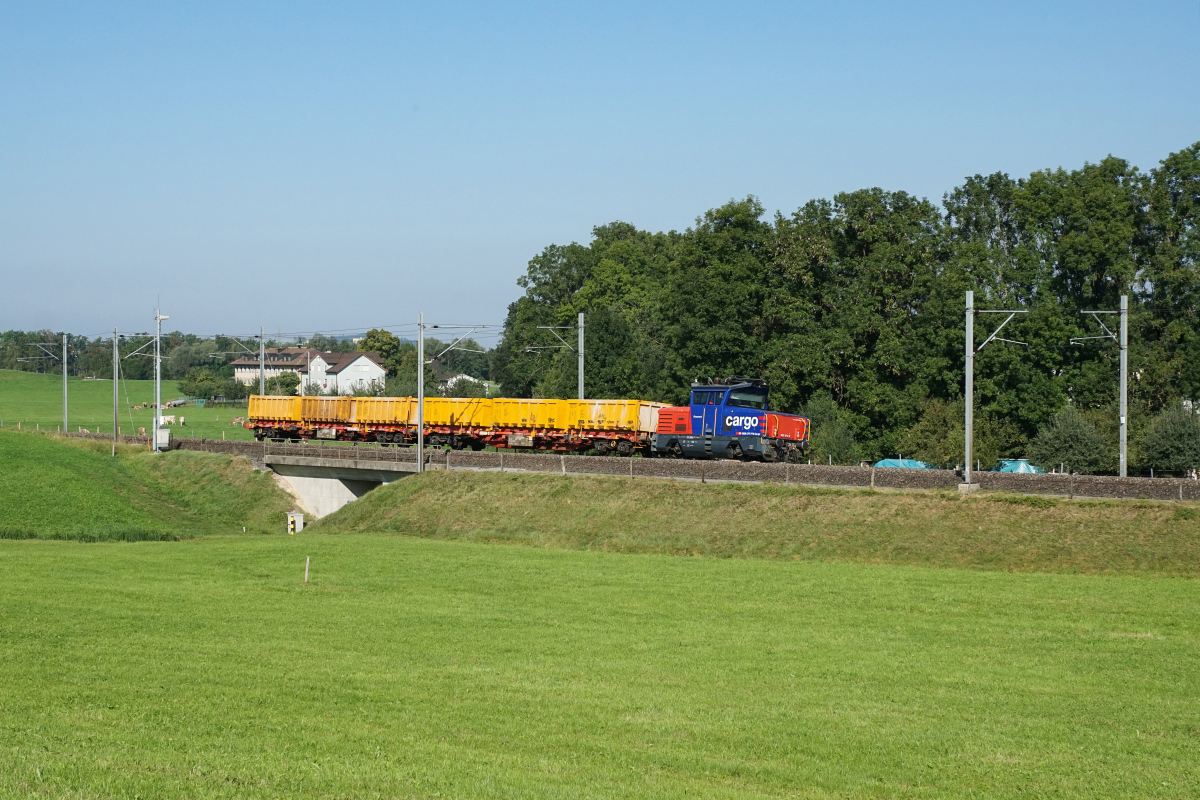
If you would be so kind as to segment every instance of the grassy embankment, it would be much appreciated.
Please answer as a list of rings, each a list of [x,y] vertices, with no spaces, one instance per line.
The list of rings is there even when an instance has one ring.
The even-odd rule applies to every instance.
[[[705,484],[599,477],[453,472],[431,472],[381,487],[318,523],[320,532],[393,532],[429,538],[515,543],[560,548],[708,556],[843,561],[1019,571],[1200,575],[1200,509],[1197,505],[1138,501],[1090,501],[987,493],[966,498],[947,492],[879,492],[770,485]]]
[[[22,429],[58,430],[62,423],[62,391],[61,374],[42,374],[0,369],[0,421],[3,429],[15,429],[20,422]],[[113,405],[111,381],[68,378],[68,423],[72,432],[81,427],[93,432],[112,433]],[[180,437],[251,440],[254,434],[241,427],[228,424],[232,418],[245,415],[245,408],[200,408],[193,405],[168,410],[163,413],[186,416],[187,426],[173,428],[173,436]],[[152,402],[154,397],[153,381],[124,380],[119,387],[119,424],[122,434],[136,434],[139,428],[150,430],[153,424],[153,409],[131,409],[132,405]],[[163,380],[162,395],[164,403],[180,397],[178,382]]]
[[[156,456],[135,447],[119,447],[117,458],[110,457],[110,443],[61,439],[48,435],[0,430],[0,538],[63,538],[93,540],[120,539],[168,539],[198,535],[240,532],[243,526],[255,533],[283,530],[285,513],[294,502],[276,486],[271,476],[254,471],[246,461],[226,456],[187,452],[171,452]]]

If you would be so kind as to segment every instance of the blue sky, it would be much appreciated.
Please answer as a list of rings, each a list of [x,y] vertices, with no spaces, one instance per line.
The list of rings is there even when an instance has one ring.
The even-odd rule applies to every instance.
[[[868,186],[907,191],[936,200],[970,174],[1078,166],[1114,153],[1145,169],[1200,138],[1200,2],[834,3],[252,3],[71,3],[6,1],[0,14],[0,329],[52,328],[87,334],[149,328],[157,297],[176,328],[202,334],[258,331],[296,333],[412,323],[421,309],[429,321],[500,324],[529,258],[551,243],[587,242],[593,226],[620,219],[650,230],[687,229],[701,213],[734,197],[756,194],[769,211],[789,213],[811,199]]]

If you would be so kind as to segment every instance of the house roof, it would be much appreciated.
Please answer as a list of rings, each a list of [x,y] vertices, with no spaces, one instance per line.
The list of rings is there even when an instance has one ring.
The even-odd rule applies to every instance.
[[[265,367],[291,369],[303,374],[307,373],[310,360],[318,357],[328,365],[326,372],[335,374],[364,357],[384,370],[384,364],[379,354],[372,352],[323,352],[303,347],[290,347],[288,348],[269,348],[264,351],[264,363]],[[257,355],[246,355],[232,362],[234,367],[258,367],[259,361]]]
[[[300,347],[289,347],[287,348],[267,348],[264,352],[264,365],[276,368],[285,367],[294,368],[306,368],[308,361],[310,357],[320,355],[319,351]],[[257,354],[252,355],[248,354],[233,361],[231,365],[236,366],[258,367],[259,362]]]
[[[326,373],[338,373],[363,358],[373,363],[381,369],[385,369],[382,359],[376,352],[357,352],[343,353],[326,352],[318,354],[327,365]]]

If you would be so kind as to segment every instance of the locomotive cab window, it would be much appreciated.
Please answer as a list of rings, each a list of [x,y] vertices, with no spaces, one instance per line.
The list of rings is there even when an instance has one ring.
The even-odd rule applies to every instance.
[[[707,391],[695,391],[693,394],[693,405],[713,405],[717,404],[720,393]]]
[[[732,406],[750,408],[762,410],[766,408],[766,396],[765,392],[754,390],[733,390],[730,394],[729,405]]]

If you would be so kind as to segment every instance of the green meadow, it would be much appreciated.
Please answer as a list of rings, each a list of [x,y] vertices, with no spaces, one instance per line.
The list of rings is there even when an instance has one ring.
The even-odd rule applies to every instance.
[[[27,429],[56,431],[61,429],[63,418],[62,387],[61,374],[44,374],[0,369],[0,429]],[[69,377],[68,382],[68,427],[73,433],[82,428],[92,432],[111,434],[113,429],[113,386],[111,380],[92,380]],[[186,417],[186,426],[172,428],[172,436],[181,437],[250,440],[254,435],[242,427],[229,425],[234,417],[245,416],[245,407],[200,407],[189,405],[171,409],[164,409],[164,413]],[[152,429],[154,411],[148,406],[154,399],[154,381],[122,380],[118,387],[118,408],[120,433],[136,434],[139,428]],[[163,380],[162,395],[164,404],[183,397],[176,381]],[[132,408],[146,402],[148,408]]]
[[[378,489],[295,537],[282,533],[290,498],[244,461],[200,452],[151,453],[92,442],[0,431],[0,529],[21,537],[0,544],[0,797],[727,798],[1195,797],[1200,791],[1200,583],[1194,578],[1200,522],[1193,506],[862,492],[542,476],[427,473]]]
[[[1192,798],[1200,787],[1200,597],[1194,580],[1000,573],[846,564],[611,554],[411,539],[392,535],[303,535],[216,538],[164,543],[0,542],[0,669],[0,795],[36,797],[662,797],[1123,797]]]

